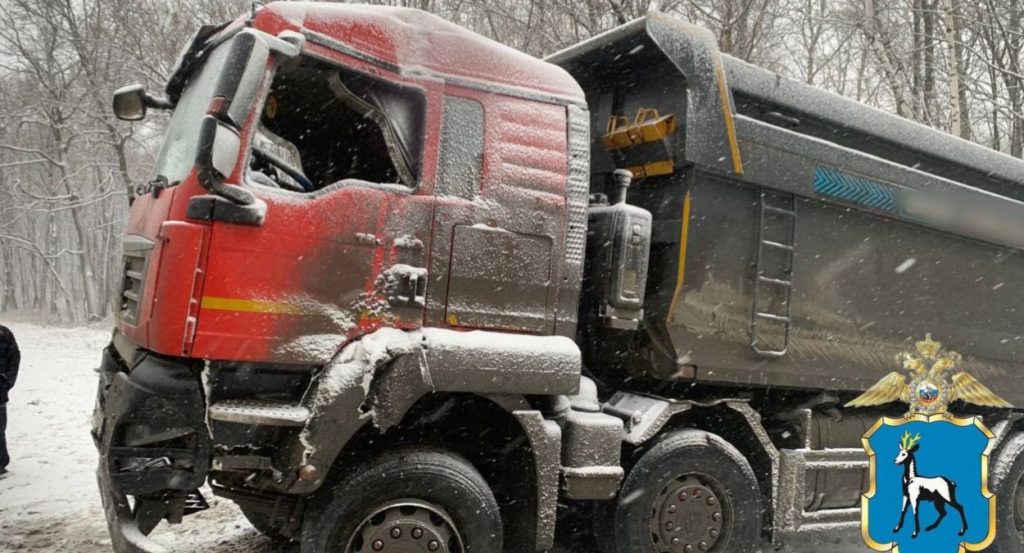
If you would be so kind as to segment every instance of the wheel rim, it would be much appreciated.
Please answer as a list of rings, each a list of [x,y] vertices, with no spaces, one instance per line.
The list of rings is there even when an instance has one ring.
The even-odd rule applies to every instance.
[[[463,553],[464,545],[455,525],[443,509],[430,503],[417,500],[397,500],[380,507],[360,523],[345,549],[345,553]]]
[[[670,481],[656,497],[651,513],[650,530],[656,550],[661,553],[695,553],[718,551],[728,542],[728,534],[731,527],[731,510],[721,484],[712,477],[701,474],[684,474]]]

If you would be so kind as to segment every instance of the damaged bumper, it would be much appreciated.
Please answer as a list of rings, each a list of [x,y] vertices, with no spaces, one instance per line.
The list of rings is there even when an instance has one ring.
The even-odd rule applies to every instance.
[[[212,447],[205,419],[205,403],[201,382],[192,369],[182,363],[143,353],[137,354],[130,365],[124,362],[111,347],[104,351],[92,432],[99,454],[98,483],[113,544],[118,552],[162,552],[163,548],[145,536],[163,519],[179,522],[181,517],[205,506],[197,489],[204,483],[209,467]],[[129,504],[128,496],[135,500]]]
[[[112,490],[108,473],[101,464],[97,472],[97,479],[109,534],[114,551],[118,553],[167,553],[167,549],[141,532],[126,496],[118,494]]]

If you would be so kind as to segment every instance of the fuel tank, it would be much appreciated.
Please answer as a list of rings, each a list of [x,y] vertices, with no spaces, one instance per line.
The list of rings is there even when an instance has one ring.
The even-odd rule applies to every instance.
[[[584,279],[585,294],[594,304],[590,317],[593,322],[611,328],[635,330],[642,319],[648,268],[650,244],[651,215],[649,211],[627,203],[627,191],[632,180],[632,174],[625,170],[618,170],[614,172],[615,197],[610,204],[605,197],[595,198],[596,202],[590,206],[587,246],[587,258],[589,262]]]

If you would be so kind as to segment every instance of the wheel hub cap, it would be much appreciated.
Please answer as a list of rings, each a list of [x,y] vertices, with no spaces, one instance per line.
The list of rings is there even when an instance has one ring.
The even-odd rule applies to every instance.
[[[462,553],[464,549],[461,539],[451,520],[441,508],[424,502],[404,500],[387,504],[379,509],[358,527],[347,548],[345,553]]]
[[[652,538],[658,551],[665,553],[698,553],[711,550],[718,542],[722,534],[723,524],[723,510],[719,498],[712,488],[695,476],[687,475],[672,481],[661,491],[654,504],[651,517],[651,526]]]

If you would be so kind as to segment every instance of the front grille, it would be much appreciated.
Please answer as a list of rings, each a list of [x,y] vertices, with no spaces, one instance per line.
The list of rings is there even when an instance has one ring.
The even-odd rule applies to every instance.
[[[124,258],[124,276],[120,302],[121,317],[127,322],[133,323],[137,322],[139,303],[142,291],[143,275],[146,260],[146,256],[130,256],[126,254]]]
[[[138,322],[140,302],[143,292],[147,262],[154,243],[142,237],[130,235],[124,238],[123,250],[124,268],[122,285],[117,299],[119,313],[122,320],[133,325]]]

